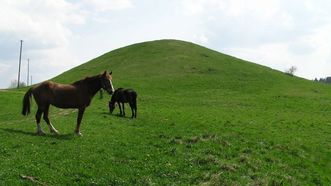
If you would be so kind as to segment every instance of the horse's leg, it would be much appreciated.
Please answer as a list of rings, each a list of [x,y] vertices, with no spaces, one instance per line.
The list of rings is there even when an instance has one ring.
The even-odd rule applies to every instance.
[[[125,111],[124,102],[122,103],[123,113],[123,118],[125,115]]]
[[[134,100],[134,105],[135,115],[135,119],[137,116],[137,102],[138,101]]]
[[[82,119],[85,109],[85,107],[81,108],[79,108],[78,116],[77,119],[77,123],[76,127],[75,132],[77,135],[82,136],[81,132],[80,131],[80,126]]]
[[[131,114],[132,112],[131,118],[134,118],[134,108],[133,110],[134,106],[132,102],[129,102],[129,103],[131,110]]]
[[[40,125],[41,117],[41,116],[43,112],[40,108],[39,110],[39,106],[36,114],[35,117],[36,118],[37,130],[36,134],[39,135],[45,135],[45,133],[42,129]]]
[[[136,98],[135,96],[132,100],[132,107],[134,112],[134,116],[136,119],[137,113],[137,103]],[[131,106],[131,105],[130,104],[130,106]]]
[[[49,113],[49,104],[44,111],[43,118],[46,122],[49,128],[51,133],[59,134],[58,133],[58,132],[53,126],[50,121],[48,117]]]
[[[122,112],[121,103],[119,101],[118,104],[120,111],[120,116],[122,116]]]

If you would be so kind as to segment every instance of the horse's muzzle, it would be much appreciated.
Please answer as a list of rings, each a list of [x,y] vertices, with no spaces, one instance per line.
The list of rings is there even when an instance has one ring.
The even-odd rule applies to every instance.
[[[110,90],[107,89],[106,91],[111,95],[115,92],[114,91],[110,89]]]

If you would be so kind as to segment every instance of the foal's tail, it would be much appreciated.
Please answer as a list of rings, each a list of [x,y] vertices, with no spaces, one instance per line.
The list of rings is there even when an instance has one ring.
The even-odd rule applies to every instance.
[[[27,116],[30,112],[30,100],[32,93],[32,88],[30,88],[26,93],[24,96],[23,100],[22,115]]]

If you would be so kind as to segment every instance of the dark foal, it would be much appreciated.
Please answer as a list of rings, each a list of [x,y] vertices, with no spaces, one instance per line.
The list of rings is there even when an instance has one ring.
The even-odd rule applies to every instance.
[[[117,103],[119,105],[120,113],[121,116],[125,116],[124,102],[125,103],[129,103],[131,110],[132,114],[131,118],[136,118],[137,114],[137,103],[136,98],[137,100],[137,94],[134,90],[130,89],[127,89],[120,88],[116,89],[109,103],[109,109],[111,114],[115,108],[115,104]],[[122,107],[121,109],[121,105],[122,103]]]
[[[36,115],[37,130],[37,134],[41,135],[45,134],[40,125],[41,116],[43,115],[43,118],[47,123],[51,133],[59,133],[53,126],[48,118],[50,105],[60,108],[77,108],[78,112],[77,123],[75,131],[76,135],[81,135],[80,128],[81,121],[86,107],[88,107],[94,95],[102,88],[106,90],[111,95],[114,91],[111,74],[106,71],[104,73],[92,77],[88,77],[84,79],[75,82],[71,84],[60,84],[49,81],[44,82],[28,90],[24,97],[23,102],[22,114],[27,116],[30,112],[30,98],[32,94],[37,104],[38,108]]]

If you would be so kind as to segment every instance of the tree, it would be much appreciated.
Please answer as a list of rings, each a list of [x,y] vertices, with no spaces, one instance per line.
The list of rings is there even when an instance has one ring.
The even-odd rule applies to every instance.
[[[293,66],[292,66],[287,70],[286,69],[285,73],[291,76],[294,76],[294,74],[297,70],[297,67]]]

